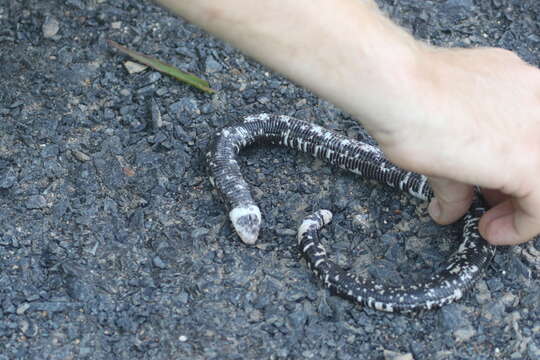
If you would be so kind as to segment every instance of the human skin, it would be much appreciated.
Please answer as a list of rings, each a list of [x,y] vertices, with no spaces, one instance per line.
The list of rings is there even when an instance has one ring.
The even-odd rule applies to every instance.
[[[372,1],[346,0],[272,0],[264,1],[242,0],[155,0],[176,13],[232,44],[255,59],[349,112],[374,136],[389,159],[401,167],[428,175],[436,196],[427,208],[433,219],[442,225],[457,221],[467,210],[472,200],[474,184],[478,185],[492,207],[480,220],[480,232],[490,243],[501,245],[518,244],[528,240],[540,233],[540,123],[540,70],[523,62],[515,53],[495,48],[445,49],[429,46],[415,39],[384,16]]]

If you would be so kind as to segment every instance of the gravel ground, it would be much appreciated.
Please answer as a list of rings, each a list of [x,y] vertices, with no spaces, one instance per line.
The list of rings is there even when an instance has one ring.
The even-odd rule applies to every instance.
[[[221,203],[207,180],[202,155],[213,131],[250,113],[269,112],[293,115],[366,140],[365,132],[348,115],[247,58],[229,46],[144,0],[0,0],[0,343],[0,359],[441,359],[540,359],[540,240],[514,248],[501,248],[481,281],[460,301],[440,310],[411,315],[384,314],[357,306],[325,291],[307,270],[294,245],[295,230],[301,218],[315,208],[326,207],[335,213],[334,223],[323,232],[335,261],[368,276],[392,283],[421,279],[437,268],[455,246],[461,225],[442,228],[434,225],[426,215],[425,204],[327,166],[305,155],[292,155],[283,149],[249,149],[242,158],[243,169],[264,214],[264,228],[257,246],[244,246],[232,231]],[[418,37],[443,46],[495,45],[517,51],[528,63],[540,65],[540,3],[536,0],[381,0],[386,12]],[[207,95],[150,70],[129,75],[124,66],[127,58],[110,49],[105,39],[112,39],[139,51],[153,55],[208,79],[218,94]],[[152,106],[160,111],[162,120],[152,115]]]

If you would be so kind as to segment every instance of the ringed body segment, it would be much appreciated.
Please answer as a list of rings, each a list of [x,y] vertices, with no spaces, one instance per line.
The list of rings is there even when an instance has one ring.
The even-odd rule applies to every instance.
[[[282,115],[262,114],[245,118],[243,123],[225,128],[218,132],[207,155],[211,181],[221,195],[229,210],[229,217],[236,232],[244,243],[252,245],[256,242],[262,222],[261,214],[251,195],[248,185],[243,178],[237,160],[238,153],[247,146],[268,144],[283,146],[310,154],[325,161],[368,179],[372,179],[407,193],[422,200],[429,200],[433,194],[425,176],[404,170],[391,163],[377,147],[349,138],[313,124]],[[494,247],[482,239],[478,231],[478,222],[485,209],[481,199],[477,197],[465,218],[462,242],[458,249],[449,259],[445,268],[425,282],[411,286],[391,287],[361,278],[340,268],[329,260],[325,249],[319,240],[318,230],[330,221],[332,216],[328,210],[321,210],[307,217],[300,226],[298,233],[298,245],[310,268],[327,286],[338,294],[361,304],[381,311],[412,311],[436,308],[460,298],[479,276],[494,255]]]

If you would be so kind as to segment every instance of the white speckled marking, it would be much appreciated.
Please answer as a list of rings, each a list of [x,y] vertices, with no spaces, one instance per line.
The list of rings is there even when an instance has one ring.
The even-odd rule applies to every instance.
[[[283,145],[315,155],[354,173],[381,181],[421,199],[428,200],[432,194],[426,177],[400,169],[385,159],[383,153],[377,147],[347,138],[319,126],[284,116],[261,114],[245,118],[245,124],[226,128],[219,132],[214,147],[207,154],[210,171],[209,179],[220,192],[231,209],[229,216],[237,233],[245,244],[254,244],[260,231],[261,215],[250,194],[247,183],[242,179],[235,156],[243,147],[264,141]],[[340,269],[328,259],[327,254],[318,237],[317,231],[331,220],[331,213],[325,210],[315,213],[302,223],[298,232],[298,242],[310,268],[328,287],[365,305],[381,311],[411,311],[439,307],[462,297],[463,293],[478,276],[492,257],[494,249],[481,238],[478,232],[478,220],[485,210],[480,202],[475,202],[464,220],[463,239],[456,253],[450,257],[444,270],[431,276],[427,281],[409,286],[390,287],[368,280]]]

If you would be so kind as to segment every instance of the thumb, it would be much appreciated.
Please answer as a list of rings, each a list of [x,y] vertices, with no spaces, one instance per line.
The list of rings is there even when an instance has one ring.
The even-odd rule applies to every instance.
[[[473,197],[473,187],[467,184],[443,178],[430,177],[429,181],[435,196],[431,201],[428,208],[428,212],[435,222],[445,225],[454,222],[463,216],[470,207]]]
[[[482,235],[491,243],[497,245],[512,245],[524,242],[532,238],[540,233],[540,215],[536,209],[540,209],[540,198],[537,202],[531,196],[527,196],[519,199],[512,198],[508,199],[489,210],[480,220],[479,229]]]

